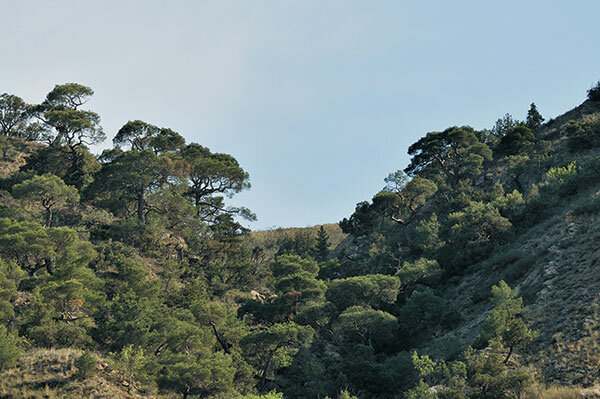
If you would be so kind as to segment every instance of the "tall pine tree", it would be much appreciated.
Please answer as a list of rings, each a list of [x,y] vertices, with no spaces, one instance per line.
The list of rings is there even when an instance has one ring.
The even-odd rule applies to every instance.
[[[321,262],[326,260],[329,252],[329,237],[323,226],[320,226],[316,237],[315,250],[315,257],[317,261]]]

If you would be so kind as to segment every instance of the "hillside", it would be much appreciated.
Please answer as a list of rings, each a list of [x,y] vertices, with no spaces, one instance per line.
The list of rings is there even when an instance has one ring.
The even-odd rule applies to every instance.
[[[86,379],[80,379],[76,375],[75,359],[81,355],[80,351],[68,349],[47,350],[43,349],[35,349],[22,355],[16,367],[0,372],[0,398],[7,399],[11,398],[34,399],[70,398],[101,399],[126,399],[149,398],[150,396],[137,394],[133,392],[128,393],[127,387],[122,384],[115,370],[111,370],[104,361],[99,361],[97,365],[97,375]]]
[[[162,398],[267,399],[401,399],[478,399],[598,397],[600,390],[600,284],[598,238],[600,234],[600,83],[589,91],[586,102],[547,123],[533,103],[524,122],[505,115],[489,130],[455,125],[439,132],[429,132],[408,148],[411,164],[386,176],[384,189],[356,205],[355,212],[337,224],[250,232],[235,220],[255,218],[250,209],[228,206],[226,199],[250,187],[248,175],[234,157],[185,140],[179,133],[138,120],[127,122],[114,136],[113,147],[96,156],[84,145],[105,140],[97,113],[80,108],[94,92],[88,87],[73,83],[55,86],[42,104],[28,105],[14,95],[0,107],[18,107],[1,113],[16,120],[1,126],[14,126],[1,137],[0,179],[0,397]]]
[[[247,238],[248,245],[252,247],[259,247],[264,249],[265,255],[268,259],[272,259],[275,255],[282,247],[291,246],[302,246],[309,250],[314,244],[315,238],[320,227],[323,226],[328,236],[329,248],[331,250],[335,249],[348,236],[342,232],[338,224],[329,224],[319,225],[302,228],[279,228],[264,230],[252,231]]]
[[[463,321],[450,330],[435,332],[429,341],[417,349],[435,358],[451,358],[458,355],[463,348],[475,340],[490,310],[487,300],[492,286],[503,280],[514,286],[528,308],[527,320],[540,335],[523,355],[524,362],[535,365],[539,373],[539,378],[549,384],[588,386],[598,384],[600,357],[598,342],[600,323],[598,312],[600,293],[599,253],[596,240],[600,235],[599,196],[600,186],[597,174],[600,170],[596,168],[588,178],[573,179],[567,192],[529,210],[543,214],[533,226],[521,231],[508,242],[494,248],[490,256],[468,267],[468,272],[459,278],[454,277],[445,282],[440,291],[442,298],[460,311]],[[572,110],[548,122],[539,129],[537,135],[551,144],[554,154],[544,162],[544,170],[565,165],[570,162],[596,167],[594,162],[600,153],[591,143],[575,151],[569,149],[567,144],[574,134],[569,129],[575,122],[597,125],[600,118],[600,103],[588,100]],[[500,181],[507,178],[506,169],[490,167],[485,180]],[[359,252],[362,244],[360,236],[349,248],[350,252]],[[543,181],[543,176],[537,177],[528,171],[530,181]]]

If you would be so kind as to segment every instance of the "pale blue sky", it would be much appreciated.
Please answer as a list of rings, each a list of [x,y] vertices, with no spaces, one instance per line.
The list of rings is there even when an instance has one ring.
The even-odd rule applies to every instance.
[[[276,226],[304,226],[337,221],[351,214],[357,201],[370,199],[383,185],[385,175],[408,164],[407,147],[427,132],[465,123],[478,128],[489,127],[506,112],[522,120],[532,100],[548,120],[583,102],[588,88],[600,78],[598,18],[600,11],[599,1],[361,1],[123,1],[19,1],[0,2],[0,92],[14,93],[33,103],[40,102],[56,83],[77,82],[90,86],[97,92],[88,107],[100,114],[107,137],[106,147],[120,126],[129,120],[138,119],[179,131],[186,139],[235,156],[250,174],[253,189],[237,196],[232,203],[247,206],[257,213],[259,221],[249,226],[254,229]]]

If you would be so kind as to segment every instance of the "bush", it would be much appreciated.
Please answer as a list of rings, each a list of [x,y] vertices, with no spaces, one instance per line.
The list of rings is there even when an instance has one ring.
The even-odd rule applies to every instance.
[[[21,353],[21,351],[18,345],[20,341],[20,339],[17,335],[16,331],[8,332],[4,326],[0,325],[0,370],[6,369],[15,365],[17,360]]]
[[[597,122],[589,121],[570,121],[566,127],[566,132],[568,137],[567,146],[571,152],[575,152],[587,150],[600,145],[600,126]]]
[[[96,370],[97,360],[95,356],[89,351],[85,351],[82,355],[75,360],[74,365],[77,370],[75,374],[77,378],[84,379],[92,376],[96,374]]]

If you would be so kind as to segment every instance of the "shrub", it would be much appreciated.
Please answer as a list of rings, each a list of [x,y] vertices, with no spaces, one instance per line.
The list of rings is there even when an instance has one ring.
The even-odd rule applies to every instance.
[[[84,379],[92,376],[96,374],[96,370],[97,360],[95,356],[89,351],[85,351],[82,355],[75,360],[74,365],[77,370],[75,374],[77,378]]]
[[[566,132],[568,137],[567,146],[571,152],[576,152],[590,149],[599,145],[600,145],[600,126],[597,122],[589,121],[570,121],[566,127]]]
[[[16,331],[8,332],[4,326],[0,325],[0,370],[6,369],[15,365],[17,360],[21,353],[21,351],[18,345],[20,341],[20,339],[17,335]]]

